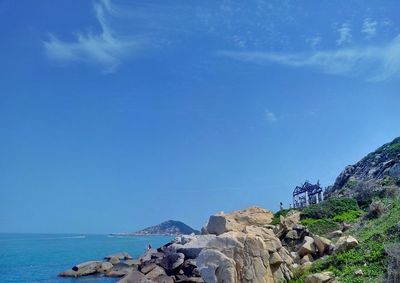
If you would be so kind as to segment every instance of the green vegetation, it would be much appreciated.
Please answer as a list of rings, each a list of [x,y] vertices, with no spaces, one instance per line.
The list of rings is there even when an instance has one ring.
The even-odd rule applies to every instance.
[[[347,222],[349,223],[354,222],[363,214],[358,205],[355,199],[349,198],[331,198],[319,204],[309,206],[303,209],[302,214],[302,219],[301,223],[306,226],[312,232],[320,235],[324,235],[329,233],[340,228],[338,223],[343,222]]]
[[[383,153],[387,153],[392,155],[400,153],[400,137],[399,137],[395,139],[390,143],[386,144],[381,147],[377,149],[375,153],[381,154]]]
[[[400,247],[400,229],[399,225],[400,217],[400,200],[397,198],[383,198],[383,199],[374,200],[383,204],[387,209],[385,213],[377,218],[369,219],[366,217],[360,217],[367,211],[361,211],[354,206],[347,200],[342,200],[342,204],[346,207],[347,211],[342,212],[335,215],[325,213],[325,207],[331,207],[332,203],[338,204],[338,200],[334,200],[329,204],[321,204],[324,208],[313,208],[307,212],[314,217],[317,210],[319,216],[322,210],[324,216],[329,214],[330,218],[316,219],[311,218],[303,219],[302,223],[306,225],[311,225],[310,230],[319,231],[330,230],[325,227],[341,221],[351,222],[358,221],[358,224],[347,233],[353,235],[358,239],[360,244],[356,247],[348,251],[335,254],[316,260],[311,267],[311,268],[303,272],[298,272],[295,277],[291,282],[297,283],[304,282],[304,279],[310,274],[325,271],[330,271],[334,273],[339,282],[348,283],[380,282],[384,280],[387,275],[387,269],[391,272],[390,276],[398,276],[398,270],[397,265],[393,268],[393,261],[397,264],[398,258],[395,259],[388,257],[387,251]],[[343,209],[336,209],[335,212],[340,211]],[[361,274],[355,276],[356,271]],[[397,249],[394,254],[399,253]]]
[[[387,264],[385,256],[384,243],[377,241],[378,242],[370,241],[369,242],[363,243],[354,249],[345,252],[319,259],[320,260],[315,261],[311,268],[304,273],[296,274],[295,280],[290,281],[298,283],[304,282],[304,279],[310,274],[325,271],[329,271],[333,272],[340,282],[347,283],[377,282],[377,278],[383,278],[384,276]],[[354,273],[359,270],[362,270],[362,275],[355,276]]]
[[[331,198],[319,204],[309,206],[303,209],[302,214],[303,217],[306,218],[320,219],[325,218],[332,218],[343,213],[351,211],[358,211],[359,207],[356,200],[352,198]]]
[[[363,211],[361,210],[349,210],[351,211],[347,211],[333,217],[333,220],[336,222],[342,223],[340,222],[352,223],[358,220],[359,218],[363,213]]]
[[[336,230],[337,230],[341,227],[336,222],[331,219],[315,219],[309,218],[301,221],[301,224],[305,225],[312,232],[319,235],[324,235]]]

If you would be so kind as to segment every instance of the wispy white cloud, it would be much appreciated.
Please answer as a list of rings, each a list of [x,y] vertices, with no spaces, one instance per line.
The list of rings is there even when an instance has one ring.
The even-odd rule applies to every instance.
[[[219,55],[231,58],[236,60],[261,64],[270,63],[276,63],[296,68],[305,67],[311,68],[327,74],[343,75],[351,77],[359,77],[369,81],[382,81],[400,77],[400,35],[399,35],[386,45],[380,46],[371,46],[355,48],[343,48],[335,50],[321,51],[306,53],[282,53],[225,51],[219,52]]]
[[[365,34],[365,38],[369,40],[370,39],[371,39],[376,36],[378,22],[373,20],[370,18],[366,18],[363,23],[363,26],[361,31]]]
[[[337,31],[339,34],[339,38],[336,42],[338,46],[344,45],[345,44],[351,42],[352,38],[351,29],[349,24],[348,23],[344,23],[339,27]]]
[[[312,49],[316,49],[319,45],[321,43],[321,39],[322,40],[320,36],[316,36],[308,38],[307,37],[306,41]]]
[[[275,113],[267,109],[266,111],[265,109],[265,116],[266,120],[270,123],[275,123],[278,119]]]
[[[76,41],[65,41],[61,40],[56,36],[50,33],[48,40],[43,42],[46,55],[52,60],[63,63],[78,62],[83,62],[91,64],[95,64],[101,66],[104,72],[114,72],[123,59],[138,46],[137,41],[128,38],[118,37],[111,27],[107,19],[109,15],[115,14],[115,10],[109,0],[102,0],[94,3],[94,9],[96,17],[101,29],[99,33],[76,33]]]

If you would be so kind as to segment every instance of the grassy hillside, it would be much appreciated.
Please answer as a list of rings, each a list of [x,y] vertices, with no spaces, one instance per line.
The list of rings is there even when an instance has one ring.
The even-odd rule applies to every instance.
[[[302,211],[302,224],[308,226],[309,230],[317,234],[326,235],[339,228],[342,222],[351,223],[351,228],[344,233],[347,235],[351,235],[358,239],[359,245],[351,250],[327,256],[315,261],[309,270],[299,270],[294,278],[291,282],[304,282],[305,277],[310,274],[325,271],[329,271],[333,272],[339,282],[400,282],[395,280],[400,279],[400,271],[397,265],[400,259],[400,201],[396,194],[389,197],[385,196],[372,198],[368,208],[360,209],[358,204],[354,199],[346,198],[340,198],[330,199],[318,205],[309,206]]]

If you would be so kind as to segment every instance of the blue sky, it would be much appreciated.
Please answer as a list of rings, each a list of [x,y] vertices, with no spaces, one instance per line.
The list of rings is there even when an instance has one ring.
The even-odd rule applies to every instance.
[[[74,1],[22,1],[2,0],[0,6],[0,232],[51,232],[102,233],[131,231],[169,219],[181,220],[197,228],[204,224],[210,214],[257,205],[276,211],[281,200],[288,207],[293,187],[307,180],[329,185],[346,165],[356,162],[370,151],[400,135],[400,37],[399,6],[397,1],[216,1]]]

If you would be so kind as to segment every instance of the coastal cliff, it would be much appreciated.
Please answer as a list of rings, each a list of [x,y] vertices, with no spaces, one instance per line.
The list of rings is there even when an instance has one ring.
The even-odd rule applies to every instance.
[[[340,174],[337,178],[333,186],[329,187],[325,194],[326,197],[341,196],[362,197],[366,194],[376,194],[389,187],[400,188],[400,136],[391,142],[383,145],[373,152],[369,154],[355,164],[347,166]]]

